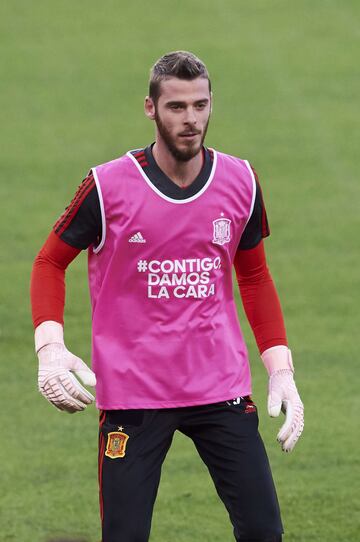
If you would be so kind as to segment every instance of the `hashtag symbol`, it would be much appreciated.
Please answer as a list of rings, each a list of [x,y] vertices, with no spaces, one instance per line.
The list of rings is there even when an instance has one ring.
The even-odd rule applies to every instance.
[[[145,272],[147,269],[147,261],[145,260],[139,260],[137,266],[137,270],[140,272]]]

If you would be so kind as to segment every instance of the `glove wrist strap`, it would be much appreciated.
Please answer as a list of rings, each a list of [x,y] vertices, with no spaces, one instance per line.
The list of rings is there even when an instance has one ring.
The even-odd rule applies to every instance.
[[[63,327],[60,323],[53,321],[49,320],[41,323],[35,330],[35,350],[37,354],[41,348],[48,344],[57,343],[64,344]]]
[[[291,351],[287,346],[283,345],[277,345],[279,346],[272,347],[264,351],[261,355],[262,360],[265,367],[267,371],[269,376],[280,370],[286,369],[294,372]]]

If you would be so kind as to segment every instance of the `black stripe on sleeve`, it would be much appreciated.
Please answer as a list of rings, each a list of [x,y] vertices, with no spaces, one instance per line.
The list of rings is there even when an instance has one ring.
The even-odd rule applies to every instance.
[[[102,221],[100,205],[97,189],[95,183],[76,210],[71,220],[63,231],[61,232],[60,237],[63,241],[75,248],[84,250],[85,249],[92,245],[98,245],[102,236]]]

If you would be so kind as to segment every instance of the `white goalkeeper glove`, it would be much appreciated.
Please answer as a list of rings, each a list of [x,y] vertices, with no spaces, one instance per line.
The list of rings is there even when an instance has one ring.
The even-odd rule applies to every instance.
[[[81,359],[74,355],[65,348],[63,337],[63,329],[60,323],[52,321],[45,321],[36,328],[35,333],[35,347],[39,360],[38,383],[38,388],[41,394],[51,403],[60,410],[72,413],[84,410],[86,406],[94,401],[94,396],[84,388],[73,374],[74,373],[80,378],[85,385],[95,386],[96,382],[96,376]]]
[[[278,417],[281,411],[286,415],[286,419],[277,436],[277,440],[281,445],[284,452],[291,452],[302,433],[304,426],[304,408],[294,381],[293,375],[294,371],[292,360],[291,352],[285,345],[280,345],[268,349],[263,352],[261,357],[269,375],[268,392],[268,412],[271,417]]]

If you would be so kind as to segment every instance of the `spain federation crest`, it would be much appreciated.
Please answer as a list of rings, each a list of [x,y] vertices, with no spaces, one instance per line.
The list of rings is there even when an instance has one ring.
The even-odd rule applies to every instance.
[[[213,238],[212,242],[216,244],[223,245],[229,242],[231,238],[230,228],[231,220],[224,218],[220,218],[213,221]]]
[[[122,432],[109,432],[108,437],[107,444],[105,454],[108,457],[112,459],[120,458],[125,456],[126,444],[130,436]]]

